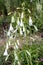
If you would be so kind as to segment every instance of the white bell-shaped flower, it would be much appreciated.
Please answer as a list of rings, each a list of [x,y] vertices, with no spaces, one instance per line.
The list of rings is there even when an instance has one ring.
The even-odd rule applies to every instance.
[[[23,32],[25,32],[26,31],[24,25],[23,28]]]
[[[8,45],[9,46],[7,42],[6,44],[6,49],[8,49]]]
[[[20,29],[20,35],[23,35],[23,32],[21,28]]]
[[[11,22],[10,25],[9,31],[13,31],[14,30]]]
[[[19,61],[18,60],[18,65],[21,65]]]
[[[16,43],[16,49],[18,49],[18,45]]]
[[[10,36],[10,31],[8,31],[7,34],[7,36]]]
[[[7,49],[5,49],[5,51],[3,55],[6,56],[8,55]]]
[[[14,16],[12,16],[11,19],[11,23],[15,22]]]
[[[20,26],[23,27],[24,25],[22,20],[21,18]]]
[[[17,25],[20,25],[20,22],[18,17],[17,21]]]
[[[18,49],[19,48],[16,42],[15,44],[15,49]]]
[[[18,46],[20,44],[18,39],[17,42]]]
[[[21,13],[21,18],[25,17],[24,16],[24,12]]]
[[[32,20],[31,16],[29,16],[29,26],[32,26],[33,21]]]
[[[38,31],[37,27],[34,25],[35,30]]]
[[[8,51],[8,46],[9,46],[7,42],[6,44],[6,48]]]
[[[7,56],[8,54],[7,49],[8,51],[8,43],[6,43],[6,48],[4,54],[4,56]]]

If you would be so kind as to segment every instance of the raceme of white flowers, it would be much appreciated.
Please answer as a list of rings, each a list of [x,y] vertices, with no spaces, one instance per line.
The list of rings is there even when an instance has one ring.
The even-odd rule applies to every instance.
[[[17,21],[17,23],[15,31],[12,25],[12,22],[15,21],[14,16],[12,16],[11,23],[10,22],[9,32],[8,30],[7,34],[9,37],[11,34],[10,30],[11,31],[14,31],[12,33],[16,33],[19,28],[20,32],[20,35],[22,35],[26,36],[26,28],[25,27],[22,19],[24,15],[23,16],[24,13],[22,11],[21,15],[21,19],[20,21],[18,16]],[[31,16],[29,16],[29,26],[32,26],[33,24],[33,22]],[[37,27],[34,25],[35,30],[38,31]],[[11,36],[11,37],[12,37],[13,36]]]
[[[18,29],[20,33],[20,35],[22,35],[26,36],[26,29],[22,19],[24,16],[24,12],[22,12],[21,14],[21,18],[20,21],[18,16],[17,19],[17,23],[15,29],[16,27],[15,31],[12,25],[13,22],[15,22],[15,20],[14,16],[12,16],[10,25],[9,29],[7,33],[7,36],[10,36],[12,31],[13,34],[17,32]],[[33,22],[31,16],[29,16],[29,26],[32,26],[33,25],[36,31],[38,30],[36,26],[32,24],[34,23]],[[12,38],[14,36],[9,37]]]
[[[31,16],[29,16],[29,26],[32,26],[33,24],[33,22]]]
[[[22,19],[24,15],[23,16],[24,13],[22,11],[21,17],[21,21],[20,21],[18,16],[17,21],[17,23],[15,31],[12,25],[12,23],[16,22],[15,21],[14,16],[12,16],[10,25],[9,29],[7,33],[7,37],[8,35],[9,37],[8,43],[6,43],[6,47],[3,55],[6,56],[5,62],[7,60],[9,56],[8,51],[9,46],[11,45],[10,40],[11,39],[13,38],[13,34],[17,32],[18,28],[20,31],[19,30],[21,37],[24,33],[24,36],[26,36],[26,29]],[[19,63],[18,57],[16,53],[16,50],[20,49],[19,48],[19,44],[20,46],[19,40],[16,40],[14,48],[14,52],[15,60],[17,60],[18,61],[18,65],[20,65],[20,61]],[[34,25],[33,24],[33,22],[31,16],[29,16],[29,26],[32,26],[33,25],[36,31],[38,31],[37,27]],[[30,56],[31,55],[29,51],[26,50],[26,53]],[[28,32],[29,34],[29,31]],[[12,34],[11,35],[11,33],[12,33]],[[31,39],[32,39],[32,38],[31,37]]]

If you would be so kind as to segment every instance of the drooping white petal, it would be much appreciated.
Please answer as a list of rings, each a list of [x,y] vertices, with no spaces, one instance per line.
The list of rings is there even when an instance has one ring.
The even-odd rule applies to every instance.
[[[11,22],[10,26],[9,31],[13,31],[14,30]]]
[[[33,22],[31,17],[29,15],[29,26],[33,26],[32,25]]]
[[[15,49],[18,49],[19,48],[16,42],[15,44]]]
[[[18,49],[18,45],[16,43],[16,49]]]
[[[7,36],[10,36],[10,31],[8,31],[7,34]]]
[[[7,49],[5,49],[5,51],[3,55],[6,56],[8,55]]]
[[[11,23],[15,22],[14,16],[12,16],[11,19]]]
[[[6,47],[5,51],[3,55],[6,56],[8,55],[8,51],[7,53],[8,47],[8,43],[6,43]]]
[[[20,25],[20,22],[18,17],[17,21],[17,25]]]
[[[18,60],[18,65],[21,65],[19,61]]]
[[[21,27],[24,26],[22,19],[21,20],[20,25]]]
[[[34,25],[35,30],[38,31],[37,27]]]
[[[8,49],[8,43],[6,43],[6,49]]]
[[[21,18],[23,18],[24,14],[24,12],[21,13]]]
[[[23,35],[22,29],[20,27],[20,35]]]
[[[24,25],[23,28],[23,32],[25,32],[26,31]]]
[[[20,44],[18,39],[17,42],[18,46]]]

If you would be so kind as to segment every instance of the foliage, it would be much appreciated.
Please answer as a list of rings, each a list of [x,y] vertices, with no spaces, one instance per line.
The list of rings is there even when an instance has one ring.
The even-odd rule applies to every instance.
[[[35,32],[39,31],[43,31],[43,1],[41,0],[26,0],[28,1],[24,0],[0,0],[1,5],[0,3],[1,6],[0,7],[0,11],[3,12],[4,10],[5,17],[3,16],[4,17],[0,17],[0,20],[1,24],[0,22],[1,26],[3,23],[1,22],[4,22],[5,24],[6,21],[11,22],[9,28],[8,33],[6,29],[6,31],[7,35],[6,33],[7,37],[6,48],[2,48],[1,46],[0,53],[0,65],[43,65],[43,41],[39,43],[40,42],[36,42],[37,40],[34,41],[33,39],[32,45],[30,42],[28,43],[24,43],[23,47],[19,47],[19,43],[18,40],[15,40],[18,34],[18,37],[20,34],[20,36],[25,38],[27,36],[27,32],[28,30],[28,34],[32,32],[32,33]],[[6,15],[6,11],[10,12],[8,11],[14,11],[13,14],[14,15],[8,16]],[[18,33],[19,31],[19,35]],[[22,35],[23,33],[23,37]],[[27,42],[27,40],[25,41]]]
[[[20,65],[42,65],[43,63],[42,58],[43,60],[43,41],[40,45],[40,43],[37,44],[37,42],[31,45],[26,45],[28,44],[24,45],[20,50],[20,48],[17,50],[16,50],[17,55],[19,59]],[[10,47],[9,46],[8,54],[9,52],[9,56],[7,60],[5,62],[5,57],[3,56],[3,52],[1,52],[0,57],[0,65],[4,65],[2,64],[7,65],[14,65],[12,64],[16,63],[14,64],[17,65],[19,64],[15,64],[18,62],[18,60],[15,60],[14,54],[16,54],[14,52],[15,50]],[[0,48],[1,49],[3,47]],[[4,51],[3,49],[2,51]],[[0,51],[1,51],[2,50],[0,50]]]

